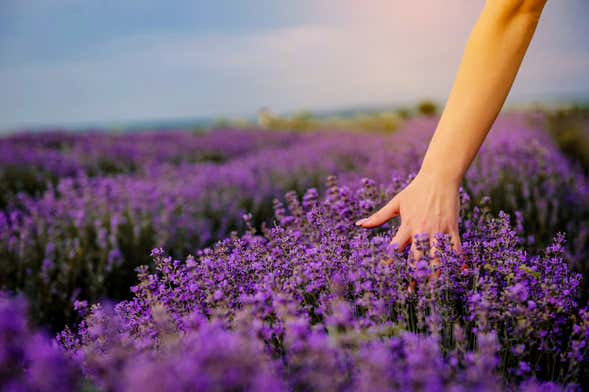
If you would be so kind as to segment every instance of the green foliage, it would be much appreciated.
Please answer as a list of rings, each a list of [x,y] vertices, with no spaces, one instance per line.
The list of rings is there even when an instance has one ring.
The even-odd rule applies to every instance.
[[[586,174],[589,174],[589,107],[573,106],[574,107],[560,109],[546,113],[546,125],[548,130],[562,151],[570,159],[581,166]]]
[[[436,103],[430,100],[422,100],[424,101],[420,101],[417,105],[417,109],[418,113],[424,116],[431,117],[435,116],[438,112],[438,107]]]
[[[0,168],[0,209],[4,209],[9,204],[15,201],[16,195],[21,192],[35,196],[42,194],[47,188],[47,183],[56,183],[57,178],[48,173],[46,173],[40,168],[29,166],[8,165]]]
[[[308,112],[302,111],[290,116],[284,116],[272,114],[269,110],[263,109],[258,114],[258,125],[264,129],[298,131],[310,131],[336,129],[341,130],[385,132],[393,132],[397,130],[403,118],[397,112],[393,111],[361,112],[350,116],[343,116],[343,115],[327,117],[315,116]]]

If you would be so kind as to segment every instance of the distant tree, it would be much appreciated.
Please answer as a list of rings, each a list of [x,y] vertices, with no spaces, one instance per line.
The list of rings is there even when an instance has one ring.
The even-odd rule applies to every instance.
[[[425,101],[420,101],[417,106],[417,111],[418,109],[419,114],[430,117],[435,116],[438,112],[438,108],[436,103],[430,100],[423,100]]]
[[[410,109],[406,108],[401,108],[397,110],[397,115],[398,113],[399,118],[403,119],[407,119],[411,116],[411,112]]]
[[[216,119],[215,119],[212,124],[211,127],[212,129],[216,129],[227,128],[231,126],[231,123],[229,119],[224,117],[220,117]]]
[[[289,120],[290,126],[289,128],[294,130],[301,131],[306,131],[310,130],[316,126],[315,122],[313,118],[312,114],[306,111],[301,111],[293,115]]]

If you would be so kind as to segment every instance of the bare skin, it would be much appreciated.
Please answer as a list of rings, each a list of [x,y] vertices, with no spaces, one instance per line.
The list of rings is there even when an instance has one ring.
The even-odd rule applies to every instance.
[[[546,0],[487,0],[483,10],[471,33],[451,91],[444,110],[424,158],[420,171],[411,183],[382,208],[368,218],[361,219],[355,224],[364,228],[375,228],[400,215],[401,225],[391,242],[398,245],[400,250],[412,243],[415,235],[428,233],[430,239],[437,233],[450,234],[455,249],[460,250],[460,239],[458,231],[459,204],[458,191],[461,182],[502,107],[515,79],[517,73],[538,24]]]

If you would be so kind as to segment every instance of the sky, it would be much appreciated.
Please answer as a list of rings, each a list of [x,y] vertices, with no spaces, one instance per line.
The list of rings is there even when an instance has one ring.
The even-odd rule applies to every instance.
[[[276,112],[319,110],[405,103],[429,97],[442,103],[449,91],[468,35],[484,4],[484,0],[199,0],[157,1],[153,0],[0,0],[0,130],[79,124],[99,124],[146,120],[251,115],[264,106]],[[510,102],[526,102],[589,97],[589,4],[588,0],[549,0],[537,31],[510,96]]]

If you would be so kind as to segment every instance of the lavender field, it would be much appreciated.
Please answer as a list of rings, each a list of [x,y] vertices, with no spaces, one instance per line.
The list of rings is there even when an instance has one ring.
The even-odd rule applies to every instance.
[[[321,131],[298,132],[223,128],[209,132],[155,132],[131,134],[65,133],[18,134],[0,140],[0,391],[100,390],[111,391],[292,391],[580,390],[589,386],[589,177],[579,144],[557,139],[560,123],[542,113],[505,114],[499,118],[462,184],[460,228],[463,252],[457,255],[448,239],[440,235],[439,264],[430,264],[429,255],[415,261],[408,250],[400,253],[388,243],[399,221],[376,230],[359,229],[353,222],[375,210],[402,189],[417,172],[437,119],[421,117],[407,119],[395,132]],[[576,120],[575,127],[589,140],[589,120]],[[419,246],[425,250],[430,242],[418,238]]]

